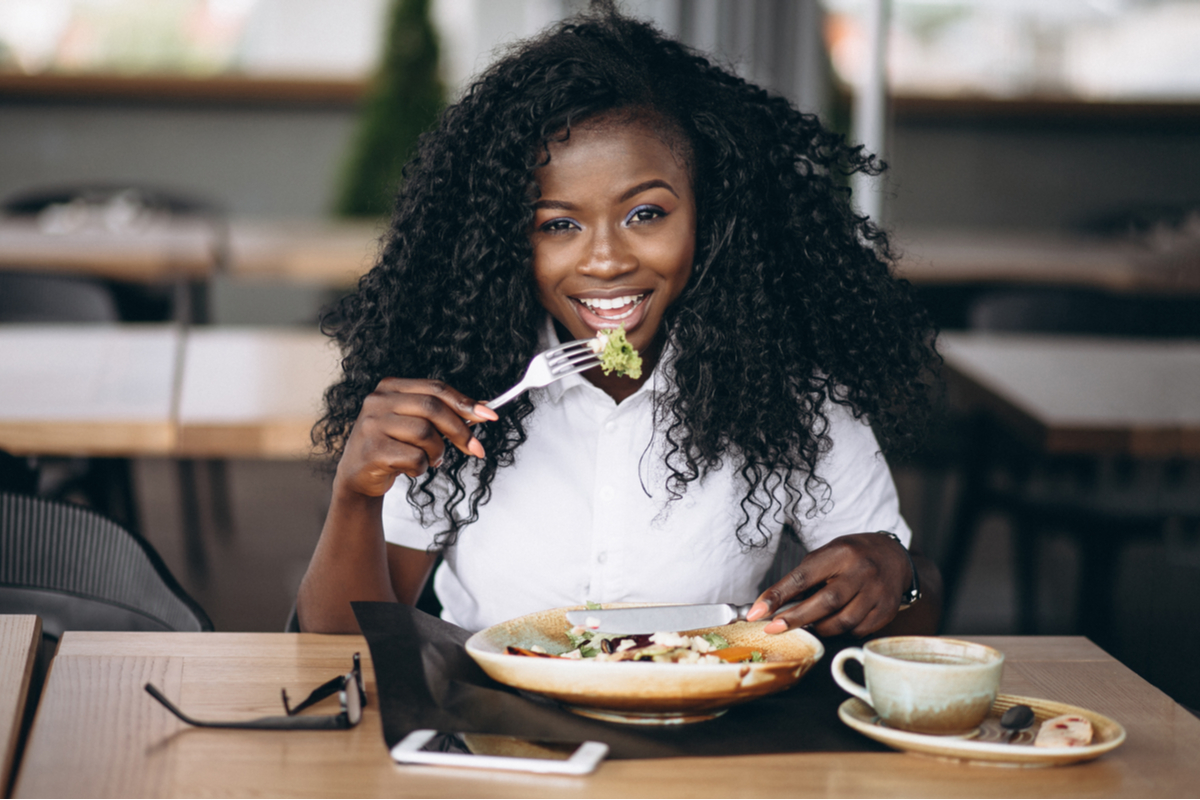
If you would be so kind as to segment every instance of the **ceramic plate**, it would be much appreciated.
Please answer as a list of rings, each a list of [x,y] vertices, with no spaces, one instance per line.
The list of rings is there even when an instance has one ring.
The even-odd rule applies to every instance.
[[[711,719],[733,705],[785,689],[796,683],[825,653],[820,640],[802,629],[772,636],[761,632],[766,622],[742,623],[687,632],[693,635],[713,631],[725,637],[732,646],[748,646],[763,651],[765,662],[726,664],[680,664],[539,658],[506,654],[509,644],[528,649],[537,644],[551,654],[572,650],[565,632],[571,627],[564,614],[581,606],[537,612],[477,632],[466,643],[466,650],[488,675],[499,682],[557,700],[576,713],[610,721],[647,724],[673,724]],[[624,607],[622,603],[604,607]]]
[[[839,708],[839,716],[844,723],[867,736],[899,750],[949,759],[1014,766],[1031,767],[1062,765],[1093,759],[1119,746],[1126,737],[1124,728],[1112,719],[1086,709],[1042,699],[1000,694],[979,730],[964,737],[945,737],[914,733],[890,728],[883,724],[869,705],[855,698],[845,701]],[[1008,708],[1018,704],[1028,705],[1034,710],[1037,723],[1067,713],[1086,717],[1093,724],[1093,742],[1088,746],[1052,748],[1032,747],[1035,728],[1022,732],[1010,743],[1005,743],[1002,738],[1006,732],[999,726],[999,719]]]

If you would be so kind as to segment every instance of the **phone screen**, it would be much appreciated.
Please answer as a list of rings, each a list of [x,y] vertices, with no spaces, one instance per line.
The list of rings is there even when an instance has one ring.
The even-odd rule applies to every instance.
[[[425,752],[460,753],[470,755],[487,755],[503,757],[529,758],[567,761],[578,749],[583,742],[566,742],[528,739],[490,734],[436,732],[419,750]]]
[[[537,739],[491,734],[419,730],[411,733],[392,749],[393,759],[403,763],[416,763],[571,774],[585,774],[593,770],[608,751],[608,746],[598,742],[565,741]]]

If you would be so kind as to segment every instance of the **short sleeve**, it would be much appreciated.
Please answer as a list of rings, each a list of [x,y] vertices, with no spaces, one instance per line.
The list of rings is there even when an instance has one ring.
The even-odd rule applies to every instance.
[[[407,493],[410,481],[401,475],[384,497],[382,513],[382,522],[385,540],[389,543],[422,550],[427,549],[433,542],[437,528],[423,526],[418,511],[408,502]]]
[[[824,409],[830,421],[829,433],[833,448],[818,462],[817,475],[828,484],[827,493],[817,499],[815,514],[813,501],[806,499],[805,514],[792,522],[809,552],[840,536],[855,533],[885,531],[894,532],[907,547],[912,540],[911,530],[900,513],[898,496],[890,470],[868,422],[855,418],[849,409],[838,403],[828,403]]]

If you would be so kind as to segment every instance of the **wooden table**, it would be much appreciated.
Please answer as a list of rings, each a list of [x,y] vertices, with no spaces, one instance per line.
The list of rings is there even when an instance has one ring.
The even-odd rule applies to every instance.
[[[151,634],[67,632],[60,645],[20,769],[14,796],[385,796],[389,797],[664,796],[981,796],[1192,796],[1200,784],[1200,721],[1087,640],[1076,637],[970,637],[1003,649],[1008,656],[1001,691],[1077,704],[1121,721],[1129,735],[1122,747],[1098,760],[1070,767],[1029,770],[959,764],[900,753],[792,754],[739,757],[608,761],[593,775],[579,779],[394,765],[385,749],[368,650],[363,638],[298,634]],[[369,701],[362,724],[347,732],[280,732],[189,729],[144,695],[142,684],[152,681],[185,709],[210,718],[245,718],[278,713],[280,687],[297,696],[349,667],[351,653],[361,651]]]
[[[140,283],[158,283],[181,279],[206,279],[214,268],[216,240],[212,225],[202,220],[183,220],[161,221],[128,230],[114,231],[97,226],[59,233],[47,232],[32,218],[0,218],[0,269],[16,269],[69,274],[82,274],[101,278]]]
[[[7,790],[13,771],[13,762],[16,752],[36,657],[41,639],[41,620],[35,615],[0,615],[0,791]]]
[[[0,430],[0,449],[19,455],[111,456],[123,457],[174,456],[217,458],[298,458],[310,452],[309,431],[319,416],[324,389],[339,375],[338,352],[329,339],[317,331],[271,328],[182,327],[169,325],[0,325]]]
[[[1008,334],[943,334],[938,339],[949,379],[962,394],[963,403],[990,411],[1036,448],[1048,454],[1087,453],[1124,453],[1143,457],[1200,456],[1200,340],[1144,340]]]
[[[175,447],[174,401],[176,393],[176,371],[183,339],[181,329],[173,325],[0,325],[0,449],[18,455],[119,456],[154,456],[171,454]]]
[[[320,415],[324,390],[336,380],[340,372],[340,356],[332,340],[317,332],[262,328],[223,327],[219,328],[193,328],[187,336],[179,403],[177,456],[200,457],[302,458],[311,451],[310,430]]]
[[[282,220],[260,220],[236,219],[230,225],[228,273],[234,278],[248,280],[281,280],[293,283],[317,284],[340,289],[349,288],[374,265],[378,252],[380,237],[386,228],[386,221]]]
[[[901,230],[896,233],[895,242],[899,253],[898,274],[919,285],[1017,284],[1098,289],[1120,293],[1200,295],[1200,241],[1183,240],[1168,242],[1158,249],[1129,239],[1096,237],[1050,232],[1012,232],[981,230]]]
[[[84,275],[127,282],[154,283],[180,279],[206,280],[219,264],[233,279],[274,280],[347,288],[374,265],[385,223],[315,219],[234,219],[224,230],[202,219],[165,219],[127,230],[112,231],[97,225],[64,232],[48,232],[33,218],[0,218],[0,268]]]

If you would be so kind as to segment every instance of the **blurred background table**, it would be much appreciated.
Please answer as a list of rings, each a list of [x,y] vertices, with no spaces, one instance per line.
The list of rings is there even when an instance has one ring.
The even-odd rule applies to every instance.
[[[135,530],[139,529],[138,505],[131,468],[132,459],[163,457],[175,460],[183,538],[187,554],[187,571],[199,580],[207,579],[209,561],[201,528],[203,498],[227,543],[234,531],[225,461],[236,458],[305,460],[312,451],[310,432],[320,415],[324,390],[336,379],[340,369],[338,352],[332,341],[318,331],[268,327],[259,328],[132,324],[128,325],[0,325],[0,449],[11,456],[35,458],[40,483],[47,456],[73,460],[64,466],[81,471],[67,486],[79,485],[93,507]]]
[[[95,225],[57,232],[48,230],[34,217],[0,217],[0,269],[74,274],[123,281],[150,283],[184,278],[207,280],[218,267],[236,278],[281,280],[343,288],[353,286],[357,279],[374,265],[380,236],[386,227],[383,222],[336,221],[323,219],[265,219],[237,218],[224,223],[205,218],[174,217],[161,219],[125,229],[111,230]]]
[[[316,331],[234,327],[208,328],[196,327],[187,332],[179,400],[177,456],[196,457],[305,458],[311,450],[310,431],[320,415],[324,390],[336,380],[340,371],[340,356],[332,340]]]
[[[0,217],[0,269],[8,269],[82,275],[124,281],[147,283],[174,280],[179,278],[204,279],[209,276],[214,264],[214,239],[211,223],[201,220],[173,220],[154,223],[130,230],[114,231],[97,226],[61,232],[49,232],[33,217]]]
[[[1200,246],[1194,241],[1167,243],[1158,248],[1126,236],[1099,236],[1047,231],[1037,232],[954,229],[908,229],[901,232],[896,243],[899,256],[897,273],[917,285],[943,285],[1004,284],[1090,288],[1114,292],[1177,293],[1200,294]]]
[[[950,382],[961,392],[965,406],[979,406],[993,414],[1034,446],[1048,453],[1124,453],[1135,456],[1175,456],[1200,457],[1200,340],[1144,340],[1040,335],[944,333],[938,338]]]
[[[229,271],[232,277],[255,280],[272,279],[300,283],[314,283],[336,288],[351,288],[374,264],[378,250],[380,237],[386,228],[385,221],[373,222],[317,220],[265,220],[235,219],[230,223],[229,242]]]
[[[118,456],[167,455],[174,451],[176,439],[174,416],[178,363],[184,334],[177,325],[0,325],[0,403],[0,449],[15,455]]]
[[[977,529],[985,515],[997,511],[1012,520],[1015,583],[1020,633],[1037,633],[1039,547],[1045,535],[1066,533],[1080,554],[1078,575],[1057,577],[1057,584],[1075,581],[1075,629],[1110,647],[1122,552],[1129,543],[1139,539],[1171,542],[1200,523],[1200,339],[1139,339],[987,333],[945,334],[939,338],[952,405],[971,420],[963,444],[964,472],[956,516],[942,563],[948,607],[952,606]]]
[[[7,388],[0,396],[0,449],[15,455],[245,457],[268,458],[303,458],[310,449],[309,431],[320,415],[323,392],[339,375],[339,355],[332,341],[319,332],[276,328],[206,327],[181,328],[173,325],[0,325],[0,382]]]
[[[41,641],[41,625],[38,617],[31,615],[0,615],[0,791],[7,792],[13,772],[14,758],[17,752],[38,646]]]
[[[64,636],[46,687],[15,786],[15,797],[79,796],[371,796],[406,797],[545,796],[806,796],[829,797],[900,796],[1188,796],[1199,782],[1200,721],[1090,642],[1078,637],[970,637],[1002,649],[1008,657],[1001,691],[1075,704],[1114,718],[1128,730],[1124,745],[1098,760],[1070,767],[1025,770],[971,765],[898,753],[797,753],[725,758],[606,761],[593,776],[574,778],[394,765],[384,745],[373,668],[362,637],[303,634],[149,634],[69,632]],[[143,683],[153,682],[186,711],[208,718],[248,718],[277,713],[281,686],[293,697],[348,669],[352,653],[361,651],[368,698],[362,724],[348,731],[292,732],[189,729],[144,694]]]

